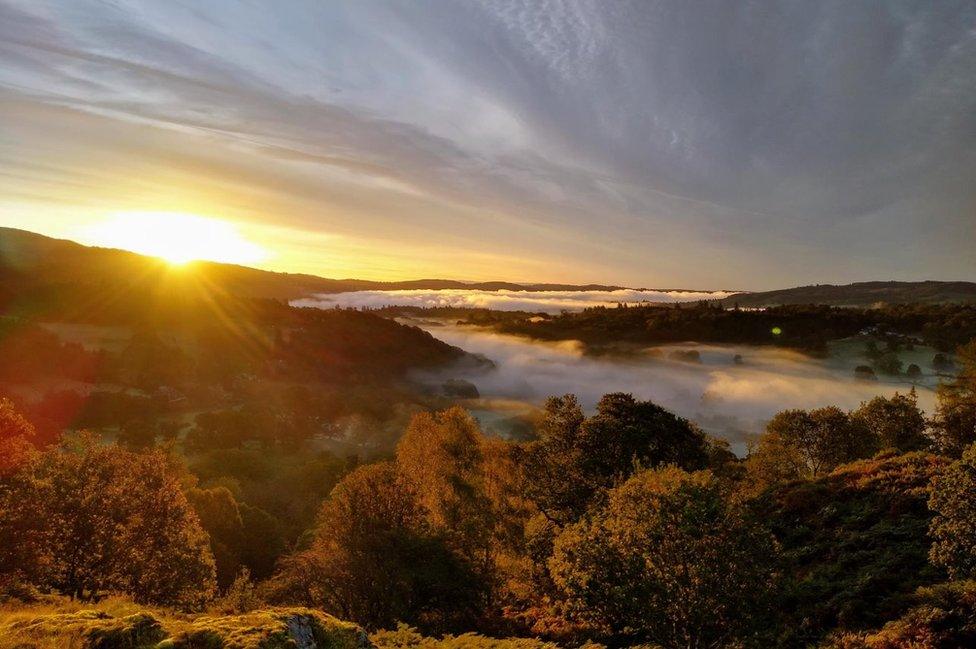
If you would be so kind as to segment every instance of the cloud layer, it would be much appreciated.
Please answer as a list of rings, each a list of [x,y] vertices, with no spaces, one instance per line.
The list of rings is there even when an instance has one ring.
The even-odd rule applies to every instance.
[[[0,221],[65,235],[78,221],[118,210],[198,211],[248,224],[280,249],[279,268],[389,278],[430,276],[749,289],[876,278],[968,278],[976,264],[976,5],[966,1],[830,2],[521,0],[326,3],[310,0],[283,3],[0,0]]]
[[[686,302],[729,297],[733,293],[723,292],[670,291],[633,290],[627,289],[608,291],[522,291],[502,290],[498,291],[446,289],[434,290],[360,291],[335,294],[321,294],[314,297],[292,301],[292,305],[302,307],[333,308],[379,308],[391,306],[438,307],[461,307],[484,308],[507,311],[525,311],[557,314],[564,310],[575,311],[594,306],[614,306],[620,303],[635,304],[643,302]]]
[[[816,360],[795,352],[759,347],[705,345],[693,343],[658,347],[659,355],[621,358],[584,356],[577,342],[542,343],[516,337],[499,335],[475,327],[435,326],[425,326],[436,337],[471,352],[480,353],[497,362],[497,371],[470,373],[464,377],[473,382],[492,408],[491,400],[526,401],[539,406],[548,395],[577,394],[585,408],[593,408],[603,394],[620,390],[651,400],[701,424],[705,429],[732,442],[737,452],[743,453],[749,435],[761,431],[767,420],[778,411],[790,408],[816,408],[832,404],[848,410],[879,394],[907,393],[911,383],[860,381],[853,378],[853,369],[865,359],[843,351],[828,361]],[[917,387],[920,407],[931,412],[937,378],[929,376]],[[694,349],[700,353],[701,364],[670,360],[671,351]],[[911,358],[928,370],[932,351],[917,350],[918,358]],[[742,355],[742,365],[732,361],[736,354]]]

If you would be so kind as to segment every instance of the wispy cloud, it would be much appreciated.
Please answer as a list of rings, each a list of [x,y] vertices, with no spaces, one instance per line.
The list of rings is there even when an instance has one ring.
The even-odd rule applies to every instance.
[[[372,251],[365,265],[423,274],[667,285],[769,287],[814,281],[968,276],[976,263],[972,240],[976,199],[976,8],[971,3],[605,2],[579,0],[391,3],[383,2],[254,4],[223,0],[192,4],[127,0],[116,3],[0,0],[0,209],[7,224],[61,229],[72,201],[90,215],[123,209],[186,209],[186,202],[217,215],[364,241]],[[443,248],[482,253],[489,248],[505,263],[458,269],[456,257],[428,250],[435,237]],[[295,248],[291,266],[309,270],[316,260]],[[398,243],[415,261],[404,268],[392,250]]]

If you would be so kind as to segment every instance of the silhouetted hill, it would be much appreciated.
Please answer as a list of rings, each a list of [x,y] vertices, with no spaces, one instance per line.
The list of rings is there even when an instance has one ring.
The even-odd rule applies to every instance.
[[[961,281],[950,282],[944,281],[899,282],[895,281],[876,281],[839,285],[823,284],[761,292],[741,293],[722,301],[724,306],[759,307],[798,304],[815,304],[837,306],[870,306],[878,303],[897,304],[928,304],[976,302],[976,283]]]
[[[67,286],[75,288],[80,284],[103,289],[112,288],[118,293],[148,291],[161,282],[176,282],[181,274],[192,277],[212,290],[239,297],[291,300],[317,293],[335,293],[369,290],[425,290],[600,291],[619,290],[627,287],[597,284],[578,285],[553,283],[471,282],[443,279],[425,279],[389,282],[352,279],[331,279],[305,274],[273,272],[236,265],[210,262],[192,262],[189,273],[158,259],[120,250],[91,247],[12,228],[0,228],[0,304],[5,303],[11,294],[29,292],[35,299]],[[722,305],[749,307],[801,304],[820,304],[838,306],[869,306],[880,302],[889,303],[931,304],[955,302],[976,302],[976,283],[931,281],[913,282],[864,282],[845,285],[815,285],[761,292],[744,292],[722,301]]]
[[[270,366],[291,379],[327,379],[399,376],[411,369],[441,366],[467,357],[463,351],[434,338],[428,333],[373,314],[346,310],[301,309],[288,306],[283,300],[323,289],[330,281],[310,276],[275,273],[226,264],[198,263],[188,267],[175,267],[158,259],[122,251],[87,247],[16,230],[0,229],[0,314],[3,325],[21,332],[18,345],[5,339],[4,362],[10,367],[16,357],[21,363],[6,375],[21,379],[32,374],[27,369],[52,343],[24,334],[36,322],[82,323],[125,327],[150,341],[145,354],[153,367],[173,366],[171,375],[188,381],[202,369],[258,374]],[[167,335],[194,342],[181,351],[162,342]],[[175,361],[182,352],[190,360],[182,366]]]
[[[147,290],[165,278],[173,282],[180,274],[193,276],[210,287],[232,296],[289,300],[317,293],[335,293],[366,290],[449,289],[512,290],[540,291],[547,290],[613,290],[621,287],[599,285],[537,284],[520,284],[505,282],[489,282],[473,283],[454,280],[434,279],[388,282],[351,279],[330,279],[310,275],[266,271],[237,265],[209,262],[194,262],[189,265],[192,273],[176,268],[161,260],[126,251],[85,246],[71,241],[55,239],[19,229],[0,228],[0,297],[30,291],[39,297],[46,292],[70,285],[76,287],[80,284],[127,291]]]

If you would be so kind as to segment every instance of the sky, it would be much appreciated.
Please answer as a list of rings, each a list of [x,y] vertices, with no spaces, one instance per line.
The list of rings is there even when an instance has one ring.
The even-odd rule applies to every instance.
[[[199,215],[231,227],[236,246],[259,245],[264,252],[247,261],[264,268],[373,279],[445,278],[608,283],[637,287],[750,290],[877,279],[976,279],[976,2],[941,2],[604,0],[280,1],[0,0],[0,224],[98,244],[107,223]],[[175,232],[175,238],[203,240],[211,230]]]

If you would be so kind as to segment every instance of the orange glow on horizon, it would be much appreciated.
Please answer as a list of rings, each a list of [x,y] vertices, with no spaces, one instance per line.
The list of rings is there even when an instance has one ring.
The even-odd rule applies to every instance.
[[[226,221],[180,212],[120,212],[84,228],[82,234],[83,242],[89,245],[122,249],[159,258],[175,265],[182,265],[192,261],[203,260],[239,264],[252,264],[263,261],[269,256],[268,251],[243,236],[234,225]]]

